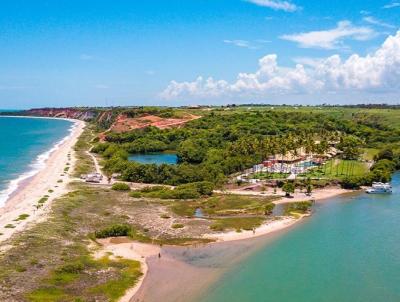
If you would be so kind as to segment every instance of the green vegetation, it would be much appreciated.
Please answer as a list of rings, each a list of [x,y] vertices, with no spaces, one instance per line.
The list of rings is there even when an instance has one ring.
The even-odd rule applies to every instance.
[[[113,225],[104,229],[95,232],[95,237],[98,238],[118,237],[119,236],[130,236],[132,233],[132,227],[128,225],[118,224],[117,225]]]
[[[34,225],[28,230],[22,232],[4,244],[12,246],[0,258],[0,301],[80,301],[90,301],[94,299],[98,301],[113,301],[120,297],[122,292],[135,283],[140,272],[137,263],[122,259],[98,260],[92,258],[91,252],[88,248],[90,241],[96,239],[95,233],[100,237],[127,234],[130,238],[143,242],[153,242],[157,244],[187,244],[193,242],[208,242],[209,240],[192,238],[186,234],[179,237],[146,231],[145,225],[139,223],[136,219],[140,212],[147,214],[148,208],[146,204],[140,201],[136,202],[124,192],[103,189],[99,187],[91,187],[85,184],[75,183],[70,185],[73,191],[53,201],[49,218]],[[119,228],[114,226],[129,226],[129,233],[127,227]],[[133,268],[136,274],[130,273]]]
[[[83,174],[88,174],[95,170],[94,164],[92,159],[87,152],[91,147],[91,142],[95,137],[93,128],[89,126],[84,129],[84,131],[78,140],[74,147],[75,151],[75,155],[77,159],[74,169],[73,176],[79,177]]]
[[[82,257],[71,262],[64,264],[52,272],[49,278],[43,280],[43,285],[39,288],[27,294],[26,297],[29,301],[39,302],[48,301],[84,301],[85,296],[92,297],[107,297],[107,301],[116,301],[124,294],[126,290],[134,285],[142,274],[140,270],[140,263],[136,261],[124,259],[119,259],[113,260],[108,257],[104,257],[97,260],[90,257]],[[94,273],[105,269],[120,273],[115,279],[108,280],[92,287],[81,289],[82,293],[80,296],[76,296],[71,289],[79,285],[79,280],[90,278]]]
[[[31,215],[27,214],[21,214],[17,217],[19,218],[14,219],[14,221],[21,221],[26,219]]]
[[[183,217],[192,217],[198,207],[201,209],[204,215],[211,216],[219,216],[240,215],[244,214],[251,215],[260,215],[269,214],[275,206],[272,201],[277,198],[269,197],[257,197],[251,196],[231,195],[219,195],[204,199],[189,201],[181,201],[172,203],[171,210],[176,214]]]
[[[304,202],[300,202],[286,203],[284,205],[284,214],[287,215],[298,217],[299,215],[303,215],[309,213],[311,209],[312,203],[311,201],[302,201]]]
[[[160,186],[147,187],[139,191],[131,192],[129,196],[136,198],[144,197],[148,198],[171,199],[194,199],[198,198],[202,196],[208,196],[212,195],[213,189],[213,184],[209,182],[197,182],[188,184],[180,185],[172,189],[168,187]]]
[[[364,148],[362,151],[362,157],[363,159],[368,161],[373,160],[375,156],[379,153],[380,150],[375,148]]]
[[[295,186],[293,181],[288,181],[282,186],[282,190],[286,193],[286,196],[290,196],[291,193],[294,193],[295,189]]]
[[[215,219],[213,223],[210,227],[212,230],[216,231],[235,230],[239,232],[242,230],[253,230],[258,227],[264,222],[265,218],[263,217],[230,217],[228,218],[221,218]]]
[[[117,182],[112,185],[112,190],[119,191],[128,191],[130,190],[130,186],[128,184],[119,182]]]
[[[14,228],[16,227],[12,224],[8,224],[3,227],[5,228]]]
[[[179,229],[184,227],[184,225],[180,223],[175,223],[174,225],[173,223],[171,227],[174,229]]]
[[[273,108],[252,106],[252,110],[244,110],[241,106],[228,111],[221,108],[215,108],[209,112],[201,111],[202,118],[191,121],[181,128],[163,129],[152,127],[121,133],[106,133],[106,143],[97,143],[93,150],[105,158],[104,167],[107,173],[121,173],[122,180],[138,182],[177,185],[194,182],[209,181],[220,187],[231,174],[242,171],[259,163],[269,156],[297,150],[301,147],[308,154],[322,155],[328,151],[332,142],[337,142],[336,147],[343,151],[339,157],[312,171],[307,177],[344,181],[345,178],[362,176],[368,172],[368,165],[359,161],[360,157],[369,159],[385,148],[392,149],[397,159],[400,152],[400,124],[395,120],[400,118],[399,110],[362,109],[331,107],[318,108],[314,107],[293,109],[285,106]],[[176,152],[179,158],[179,165],[147,165],[128,161],[128,154],[137,152],[164,151],[169,150]],[[137,116],[145,114],[145,108],[131,110],[130,115]],[[262,178],[284,178],[286,175],[273,175],[263,174],[255,176]],[[374,181],[382,177],[373,173],[367,180]],[[182,110],[171,110],[170,115]]]
[[[356,160],[333,159],[328,161],[323,165],[316,168],[312,169],[309,173],[300,175],[300,176],[313,178],[321,178],[333,180],[334,179],[342,179],[349,176],[360,176],[364,175],[368,172],[368,168],[367,163]]]

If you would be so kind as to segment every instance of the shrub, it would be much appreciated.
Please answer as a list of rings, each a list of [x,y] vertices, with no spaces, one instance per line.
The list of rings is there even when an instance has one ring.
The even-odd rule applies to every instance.
[[[121,236],[130,236],[132,232],[132,228],[128,225],[124,224],[116,224],[106,228],[95,232],[95,237],[98,238],[118,237]]]
[[[312,204],[312,202],[310,201],[304,201],[300,202],[297,202],[289,203],[285,205],[285,211],[286,215],[291,215],[294,213],[299,213],[304,214],[310,211]]]
[[[57,270],[58,272],[63,273],[77,274],[83,271],[84,270],[84,266],[81,262],[77,262],[75,263],[71,263],[63,265],[62,267]]]
[[[21,214],[17,217],[19,218],[14,219],[14,221],[19,221],[27,219],[30,215],[26,214]]]
[[[143,188],[139,191],[145,193],[160,191],[166,189],[166,187],[162,186],[148,186]]]
[[[130,192],[129,195],[131,197],[136,198],[140,198],[142,197],[142,193],[137,191],[132,191],[134,192]]]
[[[294,182],[287,182],[282,186],[282,190],[286,193],[286,196],[290,196],[290,193],[294,193],[295,189],[295,187],[293,183]]]
[[[265,205],[264,210],[264,214],[267,215],[271,215],[275,206],[275,204],[273,203],[269,203]]]
[[[184,226],[184,225],[180,223],[176,223],[171,226],[171,227],[175,229],[183,228]]]
[[[128,191],[130,190],[130,186],[128,184],[124,183],[117,182],[112,185],[112,190],[119,191]]]
[[[48,197],[41,197],[43,198],[39,199],[38,204],[42,204],[46,202],[48,199]]]
[[[173,199],[195,199],[200,197],[200,193],[194,188],[180,188],[178,187],[174,189],[176,190],[171,190],[171,195]]]

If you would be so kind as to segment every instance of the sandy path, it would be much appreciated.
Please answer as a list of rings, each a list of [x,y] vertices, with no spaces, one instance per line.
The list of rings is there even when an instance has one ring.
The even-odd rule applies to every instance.
[[[25,180],[0,209],[0,242],[9,238],[15,233],[24,230],[29,224],[41,219],[45,219],[49,210],[52,200],[66,193],[68,184],[71,179],[69,175],[63,171],[69,162],[70,172],[72,171],[76,161],[74,154],[73,147],[83,131],[85,125],[84,121],[72,120],[75,124],[73,129],[68,138],[55,150],[50,155],[45,163],[45,167],[29,179]],[[37,209],[38,201],[45,195],[49,195],[49,198],[40,209]],[[18,221],[13,221],[22,214],[30,215],[26,219]],[[15,228],[4,228],[9,224]],[[70,153],[70,160],[67,158]],[[49,193],[50,188],[53,192]]]

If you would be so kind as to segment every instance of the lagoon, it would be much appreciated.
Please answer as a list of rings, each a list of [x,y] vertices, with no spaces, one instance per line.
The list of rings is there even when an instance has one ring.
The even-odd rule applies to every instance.
[[[392,195],[369,195],[362,193],[346,195],[317,203],[314,215],[296,227],[278,236],[237,264],[226,270],[222,277],[209,288],[197,301],[203,302],[242,301],[306,302],[321,301],[329,302],[378,301],[400,301],[400,174],[396,173],[392,182],[394,190]]]
[[[142,164],[154,164],[158,165],[165,164],[170,164],[174,165],[178,163],[178,158],[176,154],[175,153],[157,152],[153,152],[155,153],[136,154],[130,155],[129,158],[130,161],[135,161]]]

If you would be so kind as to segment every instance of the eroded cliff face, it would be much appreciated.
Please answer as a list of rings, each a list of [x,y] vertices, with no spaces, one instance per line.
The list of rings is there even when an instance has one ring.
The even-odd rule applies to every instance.
[[[25,111],[25,115],[35,116],[50,117],[69,118],[83,120],[87,121],[96,119],[99,115],[99,112],[94,111],[89,109],[87,110],[83,109],[67,108],[40,108],[38,109],[32,109]]]
[[[179,117],[162,117],[144,112],[135,117],[129,117],[123,109],[119,108],[110,108],[106,109],[98,108],[38,108],[19,112],[16,114],[27,116],[29,116],[64,118],[77,119],[89,122],[92,122],[98,126],[99,130],[106,132],[111,131],[121,133],[152,126],[160,129],[164,129],[178,127],[182,127],[189,121],[200,118],[201,117],[188,113]]]

